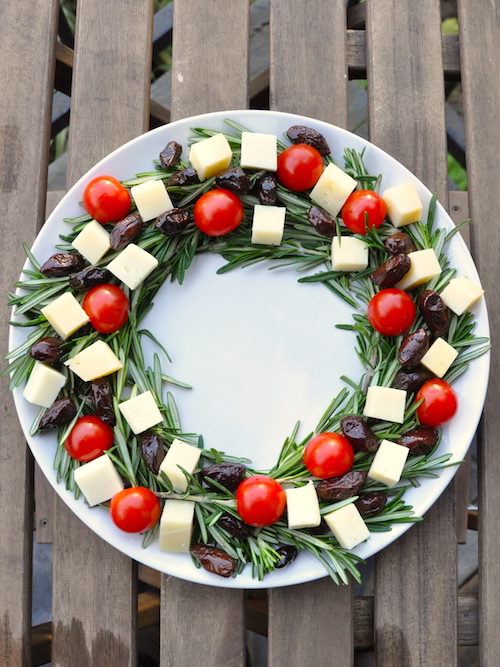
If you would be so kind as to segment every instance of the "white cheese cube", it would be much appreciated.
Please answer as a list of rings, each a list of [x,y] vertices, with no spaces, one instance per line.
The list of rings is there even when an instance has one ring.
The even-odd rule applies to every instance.
[[[268,245],[280,245],[284,231],[286,207],[268,206],[259,204],[254,206],[252,226],[252,243]]]
[[[148,390],[118,405],[120,411],[135,435],[143,432],[161,422],[163,418],[151,391]]]
[[[66,381],[66,376],[53,368],[40,362],[36,361],[23,392],[24,398],[31,403],[48,408],[53,404]]]
[[[179,466],[186,470],[188,473],[192,474],[198,464],[201,454],[201,450],[178,439],[174,439],[167,453],[160,466],[159,473],[165,473],[176,491],[183,492],[187,491],[188,482],[186,477]]]
[[[325,169],[312,190],[310,194],[311,199],[317,204],[323,208],[333,217],[337,216],[343,205],[357,185],[357,181],[350,176],[335,165],[331,163]]]
[[[232,160],[232,152],[229,143],[223,134],[217,134],[195,143],[190,147],[189,159],[198,176],[199,180],[203,181],[213,176],[230,165]]]
[[[378,386],[370,386],[367,391],[365,406],[363,412],[365,416],[385,421],[400,423],[404,423],[404,418],[406,398],[406,391],[393,388]]]
[[[113,496],[124,488],[124,484],[119,474],[110,458],[105,453],[95,459],[78,467],[74,472],[74,479],[90,506],[94,506],[111,499]]]
[[[273,172],[277,170],[277,139],[276,135],[250,132],[242,132],[241,140],[241,168],[261,169]]]
[[[484,294],[484,290],[478,285],[464,276],[450,280],[449,284],[444,288],[440,295],[446,305],[454,312],[459,315],[470,309],[473,304]]]
[[[368,477],[391,487],[397,484],[400,479],[410,450],[406,447],[385,439],[381,441],[368,472]]]
[[[370,533],[364,521],[354,503],[351,503],[342,507],[327,514],[323,517],[330,529],[342,548],[349,549],[353,548],[370,537]]]
[[[107,343],[101,340],[98,340],[65,362],[65,365],[74,373],[84,381],[90,381],[108,375],[121,369],[123,365]]]
[[[388,189],[383,194],[383,198],[386,204],[388,216],[394,227],[400,227],[420,220],[423,208],[422,203],[415,187],[410,181]]]
[[[191,540],[194,514],[195,503],[191,501],[171,499],[166,499],[160,520],[159,539],[159,548],[163,550],[174,552],[188,552]]]
[[[314,527],[319,525],[321,520],[318,497],[313,483],[310,482],[303,486],[287,489],[285,491],[288,522],[289,529],[297,529],[307,527]]]
[[[110,235],[101,224],[94,220],[91,220],[76,237],[72,243],[72,245],[86,260],[92,264],[98,263],[110,248]]]
[[[409,270],[394,287],[405,290],[413,288],[426,282],[432,278],[440,274],[442,270],[437,257],[433,249],[429,248],[412,252],[407,255],[411,261],[411,265]]]
[[[122,250],[117,257],[107,265],[107,269],[128,287],[133,290],[140,286],[147,277],[158,265],[158,260],[152,255],[135,244],[131,243]]]
[[[154,219],[163,213],[172,209],[173,207],[170,197],[162,180],[155,180],[153,179],[142,183],[131,188],[131,194],[137,207],[139,214],[144,222]]]
[[[89,322],[89,317],[72,293],[66,292],[41,309],[42,313],[50,324],[58,334],[64,340],[83,326]]]
[[[422,364],[438,377],[442,378],[450,367],[458,355],[458,351],[441,338],[437,338],[421,360]]]
[[[368,267],[369,254],[367,245],[361,240],[357,238],[345,236],[339,237],[335,236],[332,240],[332,269],[335,271],[341,271],[345,272],[354,271],[360,271]]]

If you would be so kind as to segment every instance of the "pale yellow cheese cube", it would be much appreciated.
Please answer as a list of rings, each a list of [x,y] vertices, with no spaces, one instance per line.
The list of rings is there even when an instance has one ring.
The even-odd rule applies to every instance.
[[[160,466],[159,473],[165,473],[175,490],[181,492],[186,492],[188,485],[188,480],[179,466],[192,475],[197,466],[201,455],[201,450],[197,447],[188,444],[178,439],[174,439],[167,453]]]
[[[368,246],[360,239],[353,237],[343,236],[339,238],[337,236],[332,239],[332,270],[337,271],[349,272],[352,271],[360,271],[368,267],[369,255]]]
[[[59,392],[66,383],[66,376],[53,368],[36,360],[23,392],[24,399],[33,404],[48,408],[52,405],[57,398]]]
[[[357,185],[357,181],[331,162],[325,169],[316,183],[310,194],[310,198],[317,204],[326,210],[333,217],[337,216],[343,205]]]
[[[98,340],[65,362],[65,365],[74,373],[84,381],[91,381],[98,378],[106,376],[121,369],[123,365],[114,353],[109,345],[102,340]]]
[[[442,270],[437,257],[433,249],[429,248],[412,252],[407,255],[411,261],[410,269],[394,287],[404,290],[411,289],[428,281],[434,277],[440,274]]]
[[[421,360],[421,363],[435,375],[440,378],[442,378],[450,367],[458,355],[458,351],[449,344],[442,338],[437,338]]]
[[[318,497],[313,483],[309,482],[303,486],[287,489],[285,490],[286,498],[286,504],[289,529],[297,529],[307,527],[315,527],[319,525],[321,520]]]
[[[460,276],[451,280],[448,285],[444,288],[440,295],[447,307],[458,315],[462,315],[466,311],[470,309],[474,303],[476,303],[485,292],[480,286],[464,276]]]
[[[251,240],[253,244],[274,245],[276,246],[281,244],[284,231],[286,207],[268,206],[257,204],[254,208],[252,226],[252,236]]]
[[[242,132],[241,139],[241,158],[240,160],[242,168],[257,169],[261,169],[273,172],[277,170],[277,139],[276,135],[250,132]]]
[[[110,248],[110,235],[101,224],[92,219],[73,240],[72,245],[86,260],[92,264],[98,263]]]
[[[383,198],[386,204],[388,216],[394,227],[400,227],[421,220],[423,206],[417,191],[413,183],[407,182],[388,189],[383,193]]]
[[[376,386],[370,386],[367,391],[366,400],[363,412],[364,416],[386,421],[400,423],[404,423],[404,418],[406,399],[406,391],[388,387]]]
[[[158,180],[153,179],[139,184],[131,188],[131,194],[137,207],[139,214],[144,222],[154,219],[163,213],[172,209],[173,207],[170,197],[162,180]]]
[[[83,326],[89,322],[89,317],[72,293],[66,292],[41,309],[42,313],[50,324],[58,334],[64,340]]]
[[[109,271],[125,284],[129,289],[133,290],[140,286],[150,274],[158,265],[158,261],[154,256],[131,242],[106,267]]]
[[[195,504],[193,501],[170,499],[166,499],[160,520],[159,539],[159,548],[171,552],[188,552],[190,545],[192,533]]]
[[[325,521],[342,548],[350,550],[370,537],[370,532],[354,503],[351,503],[324,515]]]
[[[90,506],[94,506],[109,500],[124,488],[124,483],[110,458],[105,453],[97,458],[82,465],[74,470],[74,479]]]
[[[135,435],[143,432],[161,422],[163,418],[152,393],[148,390],[118,405],[120,411]]]
[[[198,176],[199,180],[203,181],[215,175],[221,170],[226,168],[231,164],[232,158],[232,152],[229,143],[223,134],[217,134],[195,143],[190,147],[189,159]]]
[[[391,487],[396,485],[400,479],[410,450],[406,447],[385,439],[381,441],[368,472],[368,477]]]

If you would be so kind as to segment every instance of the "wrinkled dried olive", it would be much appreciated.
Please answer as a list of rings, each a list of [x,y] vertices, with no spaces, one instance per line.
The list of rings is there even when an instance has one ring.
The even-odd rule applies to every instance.
[[[113,404],[111,385],[106,379],[101,378],[93,381],[90,392],[90,396],[97,416],[103,421],[111,426],[114,426],[116,422]]]
[[[230,491],[235,491],[236,489],[243,479],[246,471],[246,466],[240,463],[226,462],[222,462],[207,466],[201,470],[201,474],[205,482],[210,486],[212,480],[225,487]]]
[[[53,405],[45,412],[40,420],[38,427],[41,430],[46,430],[55,429],[58,427],[68,423],[74,418],[77,412],[76,406],[69,398],[65,397],[55,401]]]
[[[242,539],[249,537],[252,533],[252,527],[245,523],[240,519],[230,514],[225,512],[221,516],[216,523],[220,527],[227,531],[231,536]]]
[[[167,187],[172,186],[184,186],[194,184],[199,182],[198,176],[196,170],[192,167],[188,167],[172,174],[167,181]]]
[[[91,266],[71,275],[69,279],[69,283],[72,288],[77,291],[84,291],[101,284],[109,283],[111,279],[111,274],[107,269],[99,267],[93,267]]]
[[[354,503],[362,517],[366,518],[369,517],[374,516],[381,512],[385,506],[388,498],[387,494],[383,492],[370,492],[360,496]]]
[[[440,295],[436,292],[432,290],[424,290],[420,296],[419,301],[419,308],[424,320],[433,336],[437,337],[441,337],[447,332],[449,323],[449,318],[446,306]]]
[[[291,142],[295,144],[298,143],[306,143],[316,148],[323,157],[330,153],[330,148],[326,140],[323,135],[314,129],[306,126],[298,125],[294,125],[289,128],[286,133]]]
[[[349,441],[354,448],[359,451],[375,451],[378,447],[378,442],[377,437],[372,430],[364,420],[357,416],[348,416],[341,419],[340,426],[343,434]]]
[[[250,185],[248,176],[243,170],[236,166],[231,166],[218,172],[215,179],[217,186],[231,191],[236,193],[243,194],[248,192]]]
[[[52,363],[59,360],[63,353],[61,346],[63,342],[61,339],[51,336],[40,338],[30,349],[30,356],[36,360],[45,363]]]
[[[272,173],[266,172],[257,180],[257,195],[259,199],[259,203],[262,205],[267,205],[271,206],[276,204],[277,198],[277,179],[276,174]]]
[[[393,384],[394,388],[404,390],[412,393],[416,393],[426,381],[434,377],[433,373],[423,367],[410,370],[401,369],[396,375]]]
[[[397,439],[397,443],[410,449],[410,454],[419,455],[424,455],[430,452],[437,443],[439,437],[439,433],[435,428],[424,426],[420,426],[403,434]]]
[[[201,566],[209,572],[227,578],[231,576],[235,572],[237,563],[232,557],[222,550],[212,546],[200,544],[196,544],[190,547],[189,551],[199,562]]]
[[[426,331],[422,328],[421,328],[416,331],[405,335],[398,351],[398,362],[407,369],[412,369],[416,367],[426,353],[429,347],[429,338]]]
[[[325,210],[313,205],[309,209],[307,217],[310,223],[319,234],[329,237],[333,237],[335,235],[336,227],[335,221]]]
[[[161,463],[165,457],[165,453],[163,443],[160,437],[152,431],[147,431],[141,435],[141,447],[142,457],[146,466],[153,474],[158,475]]]
[[[57,253],[48,258],[39,270],[43,275],[51,277],[62,277],[81,270],[84,266],[85,262],[82,256],[76,253]]]
[[[385,239],[384,247],[389,254],[394,255],[402,253],[407,254],[416,251],[417,249],[412,239],[407,233],[401,232],[397,232]]]
[[[399,282],[402,278],[410,269],[411,265],[411,261],[407,254],[400,253],[391,257],[376,269],[370,276],[373,283],[383,288],[392,286]]]
[[[186,209],[174,208],[169,211],[162,214],[156,219],[155,228],[165,235],[170,236],[178,233],[185,229],[191,219],[189,211]]]
[[[143,227],[143,221],[141,217],[138,213],[132,213],[116,223],[111,232],[109,240],[112,250],[121,250],[134,240],[141,232]]]
[[[275,565],[275,569],[280,569],[288,565],[294,561],[298,554],[298,550],[295,546],[291,545],[285,545],[278,547],[274,550],[280,555],[280,559]]]
[[[331,530],[330,529],[325,520],[322,518],[320,523],[318,526],[309,528],[308,530],[311,535],[323,535],[329,532]]]
[[[367,475],[366,471],[352,470],[339,477],[321,481],[316,488],[318,497],[323,500],[342,500],[357,495],[364,484],[366,480]]]
[[[182,146],[178,143],[174,141],[170,141],[160,153],[159,157],[161,165],[164,169],[170,169],[178,163],[182,152]]]

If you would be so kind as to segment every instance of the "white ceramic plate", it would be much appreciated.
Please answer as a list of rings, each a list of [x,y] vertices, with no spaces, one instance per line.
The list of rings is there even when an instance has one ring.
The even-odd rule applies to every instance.
[[[215,271],[223,262],[217,255],[198,257],[189,271],[184,285],[165,283],[145,324],[162,340],[174,363],[166,367],[167,374],[194,385],[192,390],[174,390],[185,431],[204,433],[205,446],[252,459],[256,468],[271,468],[285,438],[300,419],[302,436],[312,431],[331,399],[344,386],[339,378],[344,374],[358,381],[363,371],[353,351],[353,334],[334,328],[337,323],[351,323],[350,309],[321,285],[298,284],[294,268],[269,272],[263,264],[218,276]],[[153,171],[153,161],[169,140],[181,142],[186,156],[191,127],[227,128],[223,120],[229,117],[251,130],[280,135],[292,124],[310,124],[326,136],[336,163],[343,165],[343,148],[365,149],[365,162],[370,173],[383,174],[382,189],[410,180],[414,182],[424,204],[424,220],[431,194],[407,169],[381,150],[357,136],[329,124],[285,113],[249,110],[214,113],[181,120],[142,135],[106,157],[75,184],[48,219],[32,248],[39,262],[52,255],[59,236],[68,227],[62,220],[80,215],[83,188],[92,177],[108,173],[123,181],[141,171]],[[293,564],[267,576],[262,583],[252,578],[248,568],[235,579],[224,579],[195,568],[189,556],[163,552],[154,544],[143,550],[140,536],[131,536],[115,528],[104,509],[91,509],[56,483],[52,465],[56,438],[51,434],[29,436],[29,429],[38,409],[24,401],[21,388],[13,392],[22,427],[36,460],[57,492],[78,517],[105,540],[134,559],[156,569],[190,581],[233,588],[261,588],[296,584],[326,576],[323,568],[309,553],[301,553]],[[452,452],[454,461],[463,458],[473,438],[482,410],[488,379],[489,355],[478,358],[454,385],[460,401],[460,411],[445,429],[439,453]],[[422,516],[447,486],[457,468],[447,468],[435,479],[424,480],[419,488],[412,488],[404,498]],[[473,261],[461,238],[456,234],[449,245],[450,264],[475,281],[479,280]],[[410,526],[402,523],[388,533],[377,533],[355,550],[365,558],[377,553],[405,532]],[[486,305],[483,299],[473,308],[477,319],[476,335],[489,336]],[[24,328],[10,328],[10,350],[19,345],[27,334]],[[441,206],[437,210],[437,225],[451,229],[453,224]],[[146,357],[153,354],[145,342]]]

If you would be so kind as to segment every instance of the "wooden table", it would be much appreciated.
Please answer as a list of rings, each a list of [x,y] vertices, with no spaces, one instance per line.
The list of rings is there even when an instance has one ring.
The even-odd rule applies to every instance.
[[[345,0],[271,0],[269,108],[306,114],[345,127],[348,121],[348,76],[363,76],[366,69],[370,139],[400,160],[446,203],[448,199],[444,80],[462,76],[469,196],[451,200],[457,220],[472,215],[471,244],[487,293],[494,346],[500,317],[500,297],[496,283],[500,236],[495,230],[500,204],[497,170],[500,128],[497,117],[500,106],[500,8],[497,2],[458,0],[460,36],[442,36],[438,0],[370,0],[352,10],[354,29],[347,29]],[[500,652],[500,533],[498,529],[500,459],[497,396],[500,358],[494,352],[489,393],[479,436],[479,595],[457,596],[455,487],[449,488],[420,524],[375,558],[375,591],[372,598],[354,598],[352,586],[338,588],[327,580],[269,591],[269,665],[352,665],[355,648],[373,647],[378,666],[456,665],[458,644],[479,644],[482,666],[497,665]],[[44,218],[58,10],[57,0],[19,0],[2,3],[0,10],[0,85],[0,197],[3,227],[1,277],[4,296],[1,301],[2,357],[6,349],[8,311],[4,299],[23,263],[21,241],[31,243]],[[150,0],[79,0],[71,104],[68,186],[111,150],[148,129],[153,8]],[[136,664],[137,606],[137,565],[95,536],[58,501],[55,514],[52,643],[52,663],[61,667],[77,665],[119,666]],[[249,3],[245,0],[175,0],[171,105],[171,119],[214,110],[245,108],[249,105],[248,40]],[[31,665],[31,558],[33,527],[33,460],[26,448],[5,380],[2,384],[2,436],[0,452],[0,665]],[[239,665],[245,662],[245,592],[211,588],[161,576],[161,665]]]

